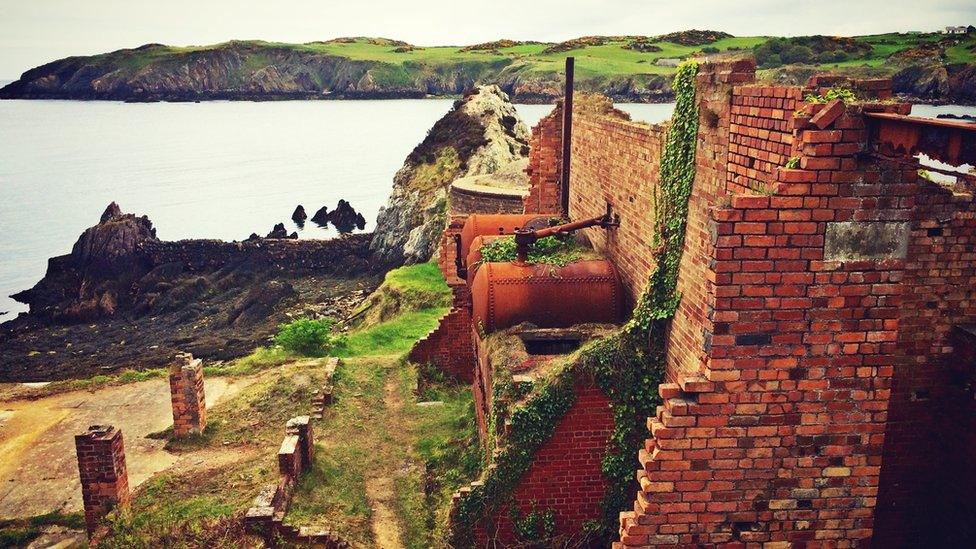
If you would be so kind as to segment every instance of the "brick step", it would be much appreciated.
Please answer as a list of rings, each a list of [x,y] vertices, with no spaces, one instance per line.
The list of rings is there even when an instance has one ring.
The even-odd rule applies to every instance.
[[[691,414],[692,406],[696,403],[691,400],[683,398],[670,398],[664,401],[664,405],[665,411],[673,416],[687,416]]]
[[[709,393],[715,391],[715,383],[708,380],[701,376],[686,376],[679,381],[679,385],[682,392],[686,394],[692,394]]]

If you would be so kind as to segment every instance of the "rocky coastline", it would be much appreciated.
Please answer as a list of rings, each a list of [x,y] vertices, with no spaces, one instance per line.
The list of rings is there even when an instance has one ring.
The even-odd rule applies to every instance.
[[[331,316],[343,319],[382,279],[371,257],[369,233],[351,234],[328,240],[257,238],[239,242],[212,240],[159,241],[149,218],[125,213],[113,202],[95,225],[83,231],[69,254],[50,259],[45,277],[32,288],[12,296],[30,307],[30,311],[0,325],[0,345],[4,358],[0,381],[37,381],[164,366],[178,352],[184,351],[209,360],[227,360],[242,356],[267,343],[280,324],[301,316]]]

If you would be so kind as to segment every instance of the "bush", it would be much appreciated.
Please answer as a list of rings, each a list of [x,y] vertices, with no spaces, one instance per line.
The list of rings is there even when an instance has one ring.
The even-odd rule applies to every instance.
[[[279,331],[275,338],[275,343],[282,347],[285,351],[299,355],[318,357],[326,355],[340,343],[339,339],[331,333],[334,322],[332,318],[316,319],[303,318],[279,326]]]
[[[706,46],[701,49],[702,52],[706,54],[715,54],[720,52],[719,48],[712,46]]]

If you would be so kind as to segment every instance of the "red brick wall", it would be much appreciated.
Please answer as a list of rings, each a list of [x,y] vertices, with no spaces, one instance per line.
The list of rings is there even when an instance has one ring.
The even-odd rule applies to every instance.
[[[532,130],[530,145],[529,164],[527,170],[530,183],[529,195],[524,199],[524,213],[562,214],[560,183],[561,161],[561,138],[562,108],[560,102],[550,114],[540,120]]]
[[[906,289],[899,319],[900,327],[898,340],[899,360],[894,376],[880,491],[876,542],[883,547],[908,547],[944,539],[946,546],[963,546],[953,537],[971,521],[953,518],[970,507],[975,468],[971,460],[972,448],[976,447],[976,431],[972,424],[972,395],[960,394],[959,387],[965,385],[966,376],[953,375],[951,368],[958,360],[948,355],[952,348],[948,336],[954,324],[976,323],[976,214],[971,197],[955,194],[937,185],[923,182],[918,192],[904,283]],[[961,462],[957,460],[959,453],[970,456]],[[976,543],[970,530],[969,543]]]
[[[732,101],[728,151],[728,191],[733,192],[745,192],[770,186],[775,168],[786,164],[793,153],[792,114],[802,102],[802,91],[801,87],[767,86],[753,86],[738,87]]]
[[[447,227],[442,235],[437,259],[438,265],[453,295],[452,309],[440,319],[438,327],[414,345],[408,355],[408,359],[412,362],[420,364],[430,363],[454,378],[470,383],[474,378],[475,359],[471,328],[471,304],[470,291],[463,279],[458,278],[455,261],[457,256],[454,236],[459,235],[467,215],[457,215],[450,218]]]
[[[747,61],[701,69],[696,78],[696,97],[699,107],[699,138],[696,150],[696,174],[689,203],[686,234],[676,288],[682,297],[668,333],[667,380],[676,381],[681,375],[696,375],[704,368],[706,357],[705,331],[710,321],[708,314],[710,305],[708,284],[711,279],[712,244],[711,240],[712,226],[709,209],[727,198],[728,155],[730,136],[730,109],[732,88],[735,84],[752,80],[756,66]]]
[[[552,437],[536,453],[531,467],[519,481],[513,497],[523,516],[534,509],[542,512],[554,510],[557,536],[580,533],[585,522],[600,519],[602,512],[600,505],[607,485],[601,471],[601,463],[608,439],[613,429],[613,419],[608,400],[598,388],[585,384],[579,384],[574,388],[577,400],[557,425]],[[481,535],[496,539],[507,545],[515,541],[509,511],[506,507],[476,530]],[[474,546],[485,547],[485,539],[479,538]]]
[[[726,177],[714,162],[723,150],[699,149],[699,175],[695,184],[681,276],[702,279],[704,292],[683,292],[682,307],[672,326],[669,378],[679,383],[662,385],[665,406],[651,422],[652,438],[641,455],[640,486],[633,514],[622,518],[621,546],[644,546],[779,542],[833,544],[842,547],[868,543],[872,534],[902,292],[905,263],[895,252],[884,258],[839,261],[825,255],[831,224],[849,221],[898,222],[910,219],[917,185],[914,167],[856,159],[866,135],[857,112],[842,116],[826,130],[808,128],[796,133],[801,168],[772,171],[773,196],[735,196],[724,200]],[[718,130],[734,99],[721,108],[721,98],[742,76],[724,67],[705,66],[699,78],[700,98],[717,117]],[[693,215],[704,210],[709,218],[704,224]]]
[[[475,361],[473,344],[471,338],[471,320],[470,297],[465,288],[455,294],[455,306],[441,318],[437,328],[415,344],[408,355],[410,361],[419,364],[432,364],[456,379],[469,383],[473,382]],[[457,303],[459,295],[462,303]],[[462,302],[466,299],[468,304]]]
[[[179,437],[194,433],[202,433],[206,425],[206,402],[204,390],[204,382],[203,365],[201,359],[193,359],[192,355],[186,354],[177,357],[176,362],[170,366],[169,378],[174,425],[173,432],[175,436]]]
[[[638,123],[612,116],[585,112],[575,108],[572,150],[570,192],[570,219],[577,220],[605,214],[607,202],[612,204],[614,212],[620,215],[620,226],[609,231],[597,228],[585,229],[584,233],[596,249],[602,252],[613,261],[617,268],[631,303],[635,301],[646,286],[652,267],[652,243],[654,211],[654,193],[657,188],[660,157],[666,126]]]

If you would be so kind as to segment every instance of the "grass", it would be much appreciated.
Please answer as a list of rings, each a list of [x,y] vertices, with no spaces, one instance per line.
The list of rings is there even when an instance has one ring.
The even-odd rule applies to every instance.
[[[427,386],[423,397],[441,400],[443,405],[423,407],[416,405],[417,369],[401,356],[415,341],[433,329],[446,308],[438,306],[450,293],[436,265],[425,263],[389,272],[386,283],[402,292],[426,295],[430,306],[398,314],[387,321],[349,333],[343,355],[347,356],[333,378],[335,400],[315,427],[316,455],[313,467],[301,478],[286,520],[297,524],[330,528],[354,544],[370,544],[373,500],[367,494],[367,482],[385,474],[393,476],[388,503],[407,546],[419,548],[441,545],[451,493],[464,482],[474,478],[481,463],[480,447],[477,443],[471,389],[441,381]],[[251,356],[211,369],[226,375],[257,375],[255,382],[208,411],[208,425],[203,434],[167,442],[167,449],[177,453],[206,452],[201,465],[177,467],[155,475],[135,492],[130,514],[110,516],[105,547],[236,547],[253,545],[255,541],[242,531],[240,516],[261,488],[277,479],[276,453],[287,419],[310,411],[313,391],[323,383],[325,359],[299,360],[277,348],[256,350]],[[171,429],[152,436],[166,439]]]
[[[284,423],[292,417],[309,412],[313,391],[324,382],[324,360],[299,362],[279,367],[273,374],[264,375],[237,395],[208,410],[208,427],[202,435],[170,441],[166,449],[179,453],[204,450],[208,452],[199,466],[171,469],[158,474],[137,489],[128,516],[113,516],[108,522],[110,533],[104,544],[108,547],[153,547],[166,546],[189,547],[240,547],[247,539],[238,520],[262,486],[277,481],[277,449],[284,431]],[[223,463],[214,460],[223,455]]]
[[[456,488],[476,475],[480,460],[479,446],[475,440],[473,403],[470,388],[444,384],[435,393],[443,405],[422,407],[416,405],[413,392],[417,382],[416,367],[394,357],[374,357],[348,358],[336,373],[336,401],[328,409],[315,435],[317,441],[315,464],[299,485],[286,519],[295,524],[330,527],[352,543],[370,544],[372,510],[366,487],[366,480],[380,476],[392,477],[392,507],[406,546],[419,548],[436,546],[443,533],[450,496]]]
[[[25,546],[42,534],[43,528],[47,526],[60,526],[75,529],[85,529],[84,515],[80,513],[63,513],[58,511],[32,517],[6,520],[0,520],[0,547],[16,547]]]
[[[354,332],[349,335],[343,348],[338,350],[337,355],[342,357],[365,356],[392,355],[403,353],[409,350],[417,340],[436,328],[439,320],[449,309],[444,308],[432,308],[404,313],[393,319],[362,331]]]

